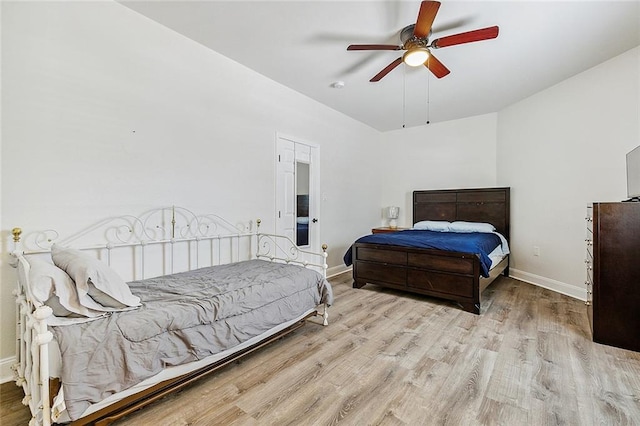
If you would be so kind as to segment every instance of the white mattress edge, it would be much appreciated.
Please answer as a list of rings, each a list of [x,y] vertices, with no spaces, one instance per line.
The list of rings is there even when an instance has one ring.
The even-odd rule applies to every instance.
[[[501,262],[507,255],[504,254],[500,245],[499,245],[488,255],[491,261],[491,265],[489,269],[490,270],[491,270]]]

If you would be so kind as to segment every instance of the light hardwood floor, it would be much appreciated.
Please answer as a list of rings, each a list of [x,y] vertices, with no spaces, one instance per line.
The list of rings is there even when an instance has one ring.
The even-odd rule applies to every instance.
[[[640,354],[591,342],[585,306],[583,302],[509,278],[500,277],[485,291],[481,317],[465,312],[451,303],[370,286],[353,290],[349,274],[344,274],[331,280],[336,296],[328,327],[311,324],[218,373],[121,420],[116,425],[312,425],[344,424],[349,425],[595,425],[640,424]],[[29,412],[19,404],[20,390],[11,383],[2,384],[1,425],[26,424]]]

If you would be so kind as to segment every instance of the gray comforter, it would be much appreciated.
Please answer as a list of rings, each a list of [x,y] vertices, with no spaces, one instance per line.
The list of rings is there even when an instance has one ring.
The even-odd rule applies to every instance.
[[[198,360],[233,347],[282,323],[293,319],[322,303],[331,304],[333,297],[330,285],[317,272],[297,266],[258,260],[250,260],[129,283],[132,292],[141,298],[143,306],[133,311],[121,312],[87,323],[52,328],[60,347],[63,360],[62,369],[62,381],[68,413],[72,420],[79,418],[90,405],[156,374],[166,367]]]

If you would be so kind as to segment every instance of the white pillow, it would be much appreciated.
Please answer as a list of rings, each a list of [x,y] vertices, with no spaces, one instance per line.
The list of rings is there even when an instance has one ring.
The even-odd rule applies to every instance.
[[[132,294],[126,282],[112,269],[108,265],[93,257],[78,250],[59,247],[54,244],[51,250],[52,259],[57,266],[66,271],[75,282],[80,303],[86,307],[100,311],[109,311],[120,310],[140,306],[140,299]]]
[[[100,312],[93,311],[81,305],[78,298],[75,285],[73,281],[66,272],[49,262],[32,257],[28,259],[30,267],[29,280],[32,296],[39,302],[51,307],[54,315],[59,317],[78,316],[95,317],[100,315]]]
[[[448,232],[450,228],[450,222],[446,221],[421,221],[414,224],[414,229],[426,230],[442,232]]]
[[[491,233],[496,230],[492,224],[479,222],[473,222],[455,221],[450,224],[450,232],[468,233],[475,232],[487,233]]]

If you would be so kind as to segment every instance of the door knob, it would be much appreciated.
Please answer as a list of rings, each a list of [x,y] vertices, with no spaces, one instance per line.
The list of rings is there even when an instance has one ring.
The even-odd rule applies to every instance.
[[[318,219],[317,218],[313,218],[312,221],[313,223],[317,223],[318,221]]]

